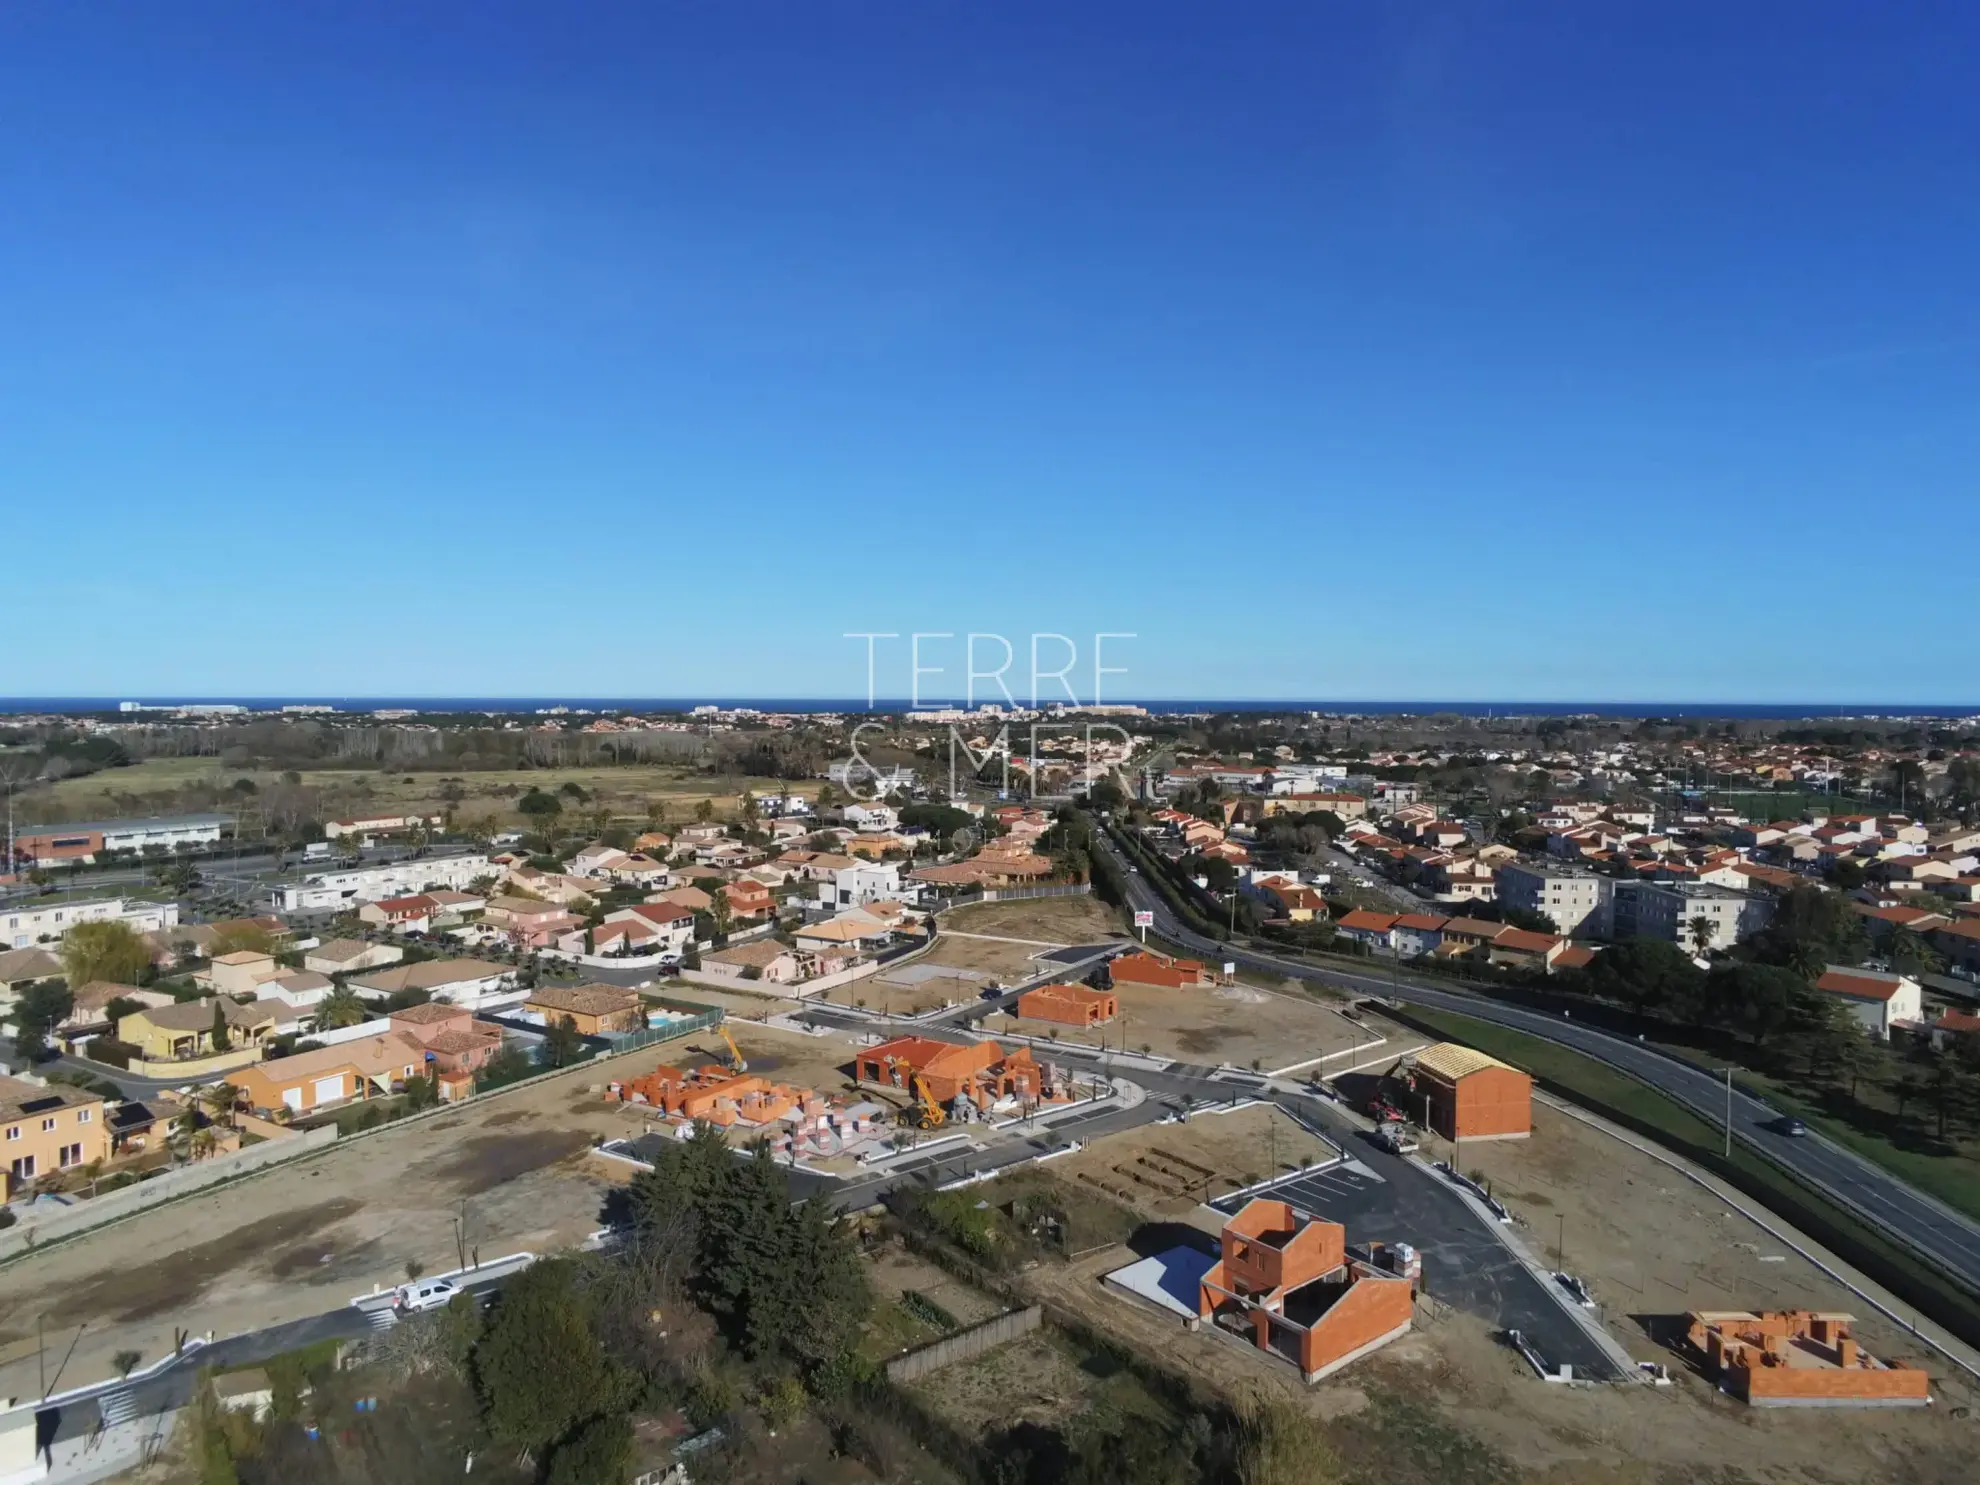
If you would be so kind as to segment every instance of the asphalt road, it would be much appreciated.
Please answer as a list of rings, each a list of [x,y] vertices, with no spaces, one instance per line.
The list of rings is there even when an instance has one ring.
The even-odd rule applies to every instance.
[[[1406,973],[1397,976],[1318,968],[1204,938],[1183,925],[1103,834],[1097,837],[1124,873],[1133,908],[1152,912],[1157,930],[1165,938],[1217,962],[1233,961],[1244,967],[1382,998],[1394,994],[1403,1002],[1459,1013],[1540,1037],[1620,1068],[1674,1098],[1714,1124],[1724,1124],[1728,1105],[1725,1081],[1653,1049],[1572,1021],[1413,979]],[[1769,1128],[1781,1112],[1735,1088],[1730,1098],[1733,1136],[1794,1172],[1805,1181],[1885,1228],[1889,1237],[1966,1284],[1980,1282],[1980,1225],[1860,1156],[1816,1134],[1791,1139]]]

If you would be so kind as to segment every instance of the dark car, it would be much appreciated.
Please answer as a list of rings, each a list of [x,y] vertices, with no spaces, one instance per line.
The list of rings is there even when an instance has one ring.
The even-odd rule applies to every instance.
[[[1798,1118],[1790,1116],[1784,1116],[1772,1122],[1773,1131],[1789,1137],[1806,1137],[1810,1131],[1804,1122]]]

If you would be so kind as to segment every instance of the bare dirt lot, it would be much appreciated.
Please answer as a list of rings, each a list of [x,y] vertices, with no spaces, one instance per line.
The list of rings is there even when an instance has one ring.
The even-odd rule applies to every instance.
[[[1227,1113],[1197,1113],[1185,1124],[1151,1124],[1095,1141],[1086,1149],[1053,1165],[1055,1174],[1064,1180],[1092,1186],[1150,1218],[1186,1220],[1200,1203],[1271,1176],[1275,1157],[1279,1171],[1298,1170],[1302,1161],[1331,1159],[1333,1149],[1272,1106],[1258,1106]]]
[[[893,1014],[908,1015],[974,999],[993,981],[1007,985],[1036,976],[1043,967],[1032,957],[1041,952],[1040,945],[943,933],[929,951],[851,985],[840,996],[848,993],[872,1007],[888,1009]]]
[[[640,1132],[640,1116],[601,1097],[602,1082],[691,1056],[689,1039],[532,1083],[436,1116],[378,1131],[201,1196],[177,1202],[0,1267],[0,1389],[19,1396],[41,1387],[34,1343],[38,1318],[45,1324],[48,1347],[59,1358],[82,1331],[60,1380],[64,1387],[109,1376],[115,1351],[137,1349],[147,1363],[171,1347],[173,1327],[228,1334],[314,1314],[373,1287],[404,1283],[408,1261],[434,1273],[456,1267],[462,1246],[488,1260],[517,1250],[550,1251],[575,1244],[600,1225],[601,1206],[612,1182],[586,1151],[594,1139]],[[749,1054],[779,1076],[805,1078],[850,1058],[840,1042],[752,1030],[739,1037]],[[791,1056],[790,1071],[770,1065]]]
[[[1243,985],[1213,989],[1175,990],[1117,982],[1114,988],[1121,1012],[1114,1022],[1088,1032],[1061,1031],[1061,1040],[1120,1046],[1190,1063],[1280,1070],[1307,1064],[1324,1055],[1351,1049],[1358,1039],[1371,1040],[1371,1035],[1320,1002],[1304,996],[1290,996]],[[1011,1029],[1039,1034],[1047,1023],[1012,1020]]]
[[[1347,1479],[1398,1485],[1508,1485],[1515,1480],[1545,1485],[1863,1485],[1867,1480],[1950,1485],[1970,1479],[1973,1423],[1951,1416],[1954,1397],[1929,1411],[1755,1411],[1722,1396],[1700,1377],[1674,1369],[1674,1386],[1557,1387],[1544,1384],[1479,1318],[1429,1302],[1418,1306],[1415,1331],[1315,1387],[1304,1386],[1289,1366],[1214,1330],[1189,1331],[1176,1319],[1102,1289],[1098,1276],[1137,1256],[1120,1246],[1067,1265],[1044,1263],[1024,1275],[1023,1286],[1038,1298],[1058,1301],[1132,1346],[1187,1372],[1228,1396],[1280,1396],[1327,1422]],[[1013,1396],[1020,1407],[1031,1393],[1020,1379]]]
[[[1459,1168],[1480,1174],[1525,1227],[1535,1255],[1555,1265],[1565,1244],[1565,1268],[1588,1281],[1613,1331],[1639,1360],[1674,1360],[1660,1340],[1669,1319],[1697,1309],[1825,1309],[1857,1314],[1860,1340],[1875,1354],[1907,1357],[1936,1370],[1931,1354],[1807,1260],[1713,1195],[1644,1153],[1580,1121],[1535,1102],[1533,1135],[1529,1140],[1466,1145]]]
[[[1061,945],[1104,941],[1122,930],[1117,911],[1092,895],[1085,895],[985,903],[954,909],[941,916],[944,928],[955,931],[1020,938]]]

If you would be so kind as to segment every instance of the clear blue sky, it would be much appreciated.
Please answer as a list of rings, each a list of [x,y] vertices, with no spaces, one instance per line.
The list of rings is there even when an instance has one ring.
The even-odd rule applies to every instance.
[[[972,0],[376,4],[13,0],[0,9],[0,527],[11,587],[0,694],[855,694],[866,681],[859,631],[1124,632],[1113,691],[1168,696],[1980,702],[1972,623],[1980,513],[1980,127],[1975,7],[1805,3],[1075,4]],[[882,651],[881,693],[907,689],[905,644]]]

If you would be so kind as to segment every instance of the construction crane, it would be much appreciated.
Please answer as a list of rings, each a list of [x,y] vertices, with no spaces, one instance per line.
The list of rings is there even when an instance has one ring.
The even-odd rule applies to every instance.
[[[917,1127],[925,1130],[939,1128],[947,1121],[947,1114],[935,1097],[923,1078],[917,1073],[913,1080],[913,1089],[917,1100],[911,1111]]]
[[[731,1071],[738,1076],[748,1071],[748,1064],[736,1042],[725,1026],[718,1024],[717,1028],[731,1055]]]

